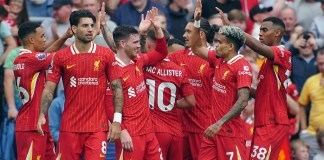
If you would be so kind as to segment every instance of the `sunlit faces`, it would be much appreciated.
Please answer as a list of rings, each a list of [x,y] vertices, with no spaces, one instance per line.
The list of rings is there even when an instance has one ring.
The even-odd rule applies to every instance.
[[[320,51],[323,53],[318,53],[317,56],[317,63],[319,70],[323,75],[324,73],[324,50]]]
[[[299,146],[295,151],[293,156],[295,160],[308,160],[309,158],[308,148],[304,146]]]
[[[295,28],[297,22],[296,17],[294,10],[290,8],[285,8],[287,9],[282,10],[280,14],[280,18],[281,18],[285,25],[285,30],[286,32],[290,32],[294,31],[294,27]]]
[[[98,0],[82,0],[82,3],[83,9],[89,10],[92,14],[97,15],[98,11],[99,11],[100,7]]]
[[[32,34],[31,35],[29,39],[30,43],[32,43],[35,48],[35,50],[40,51],[44,51],[45,49],[45,43],[46,41],[43,28],[42,27],[38,27],[37,29],[36,27],[36,33]]]
[[[229,53],[229,50],[232,44],[228,43],[227,38],[226,40],[226,36],[220,34],[217,39],[216,42],[217,40],[216,45],[216,52],[218,57],[223,58],[227,57]]]
[[[187,24],[185,28],[185,32],[183,36],[184,40],[185,40],[185,44],[187,47],[191,47],[191,42],[192,32],[194,28],[192,27],[194,27],[192,22],[191,22],[187,23]]]
[[[94,23],[93,20],[90,18],[81,18],[79,22],[78,26],[72,26],[72,29],[75,36],[78,40],[84,43],[92,42],[93,38]]]
[[[140,54],[140,38],[139,34],[131,34],[128,39],[123,42],[124,44],[125,42],[125,52],[130,59],[132,59],[136,57],[139,52]]]

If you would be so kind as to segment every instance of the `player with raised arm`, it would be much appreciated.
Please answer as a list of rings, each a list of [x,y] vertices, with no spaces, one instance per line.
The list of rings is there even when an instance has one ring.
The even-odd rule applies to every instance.
[[[162,151],[163,159],[170,160],[176,159],[183,160],[183,154],[178,154],[183,152],[183,129],[180,117],[180,110],[177,108],[192,107],[196,106],[192,88],[189,82],[188,77],[185,70],[167,58],[165,59],[153,66],[148,66],[144,68],[144,73],[147,84],[149,88],[149,100],[151,111],[153,126],[155,133]],[[154,51],[156,38],[153,30],[149,30],[146,37],[146,51]],[[165,39],[168,40],[169,36],[167,31],[163,30]]]
[[[184,128],[184,159],[190,159],[197,160],[201,143],[205,129],[211,124],[209,117],[212,109],[210,98],[206,95],[212,95],[212,77],[213,71],[210,67],[208,62],[200,57],[196,56],[190,48],[193,43],[192,42],[191,38],[194,27],[193,25],[193,21],[189,21],[186,26],[184,35],[183,36],[185,40],[186,46],[188,49],[177,51],[169,55],[168,54],[168,58],[175,63],[186,70],[189,80],[190,84],[192,85],[196,101],[196,105],[192,108],[184,109],[182,116],[182,121]],[[211,43],[213,40],[215,31],[213,26],[210,25],[206,19],[201,19],[201,32],[200,36],[204,47],[208,47],[208,43]]]
[[[252,73],[251,68],[248,62],[244,60],[243,56],[238,54],[238,51],[244,43],[245,39],[243,31],[237,27],[231,26],[225,26],[220,28],[216,46],[216,52],[205,47],[202,45],[200,37],[200,18],[202,10],[201,0],[198,0],[194,16],[195,21],[191,39],[192,43],[191,50],[192,48],[193,53],[206,60],[209,62],[211,67],[214,68],[212,100],[212,113],[211,120],[212,124],[204,131],[204,138],[201,145],[199,155],[199,159],[203,160],[212,159],[247,159],[245,137],[246,139],[245,126],[244,122],[240,117],[241,111],[247,106],[252,79]]]
[[[63,45],[66,40],[72,36],[69,28],[64,35],[44,51],[45,43],[44,31],[40,24],[32,22],[27,22],[19,25],[18,35],[23,45],[23,49],[21,49],[19,55],[14,62],[14,73],[16,81],[20,94],[23,105],[18,114],[16,121],[16,126],[15,130],[16,134],[17,154],[17,159],[33,159],[42,158],[51,160],[56,158],[53,151],[54,143],[49,131],[48,122],[44,126],[44,136],[40,136],[37,132],[36,124],[39,112],[39,107],[41,103],[41,95],[46,79],[46,71],[49,67],[54,53],[48,53],[58,50]]]
[[[146,31],[153,26],[156,36],[156,46],[154,50],[146,54],[140,54],[140,42],[139,33],[133,26],[119,26],[114,30],[113,35],[117,48],[116,60],[122,68],[122,72],[121,73],[122,77],[123,91],[125,99],[123,112],[122,125],[121,142],[116,143],[116,159],[124,158],[122,159],[154,159],[154,160],[162,158],[158,142],[154,133],[150,112],[147,89],[143,71],[143,67],[154,65],[165,58],[167,55],[167,47],[163,32],[157,24],[158,22],[157,16],[158,10],[154,6],[147,14],[145,20],[143,15],[139,28],[140,31]]]
[[[289,134],[288,106],[286,98],[286,88],[289,82],[288,77],[290,75],[291,67],[291,53],[280,44],[283,35],[285,30],[285,24],[281,19],[274,17],[265,18],[261,24],[259,36],[260,36],[259,41],[245,33],[246,41],[246,45],[257,53],[262,55],[267,58],[261,67],[258,77],[259,81],[256,91],[251,90],[252,96],[255,96],[255,107],[254,114],[255,120],[254,125],[255,125],[252,143],[250,159],[277,159],[279,154],[280,148],[285,139]],[[224,24],[229,26],[229,22],[222,11],[218,8],[216,8],[220,13]]]
[[[119,74],[120,70],[115,59],[114,54],[110,49],[97,45],[93,43],[93,33],[96,20],[94,16],[87,10],[73,11],[70,17],[70,23],[72,31],[75,37],[75,43],[68,47],[57,52],[53,60],[53,64],[48,76],[42,95],[41,109],[37,125],[38,132],[43,135],[42,125],[46,122],[44,117],[53,98],[53,92],[62,75],[66,99],[61,121],[60,134],[57,149],[57,158],[66,159],[80,159],[83,157],[86,159],[105,159],[106,155],[107,143],[108,119],[105,113],[105,106],[104,101],[107,84],[107,81],[111,82],[113,93],[113,97],[115,113],[113,122],[109,128],[111,131],[109,137],[111,141],[115,141],[119,139],[120,135],[120,126],[122,114],[123,100],[122,88]]]

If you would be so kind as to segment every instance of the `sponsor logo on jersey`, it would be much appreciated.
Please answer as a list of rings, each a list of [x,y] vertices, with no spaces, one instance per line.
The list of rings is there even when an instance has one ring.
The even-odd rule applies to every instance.
[[[39,53],[34,56],[39,60],[45,60],[47,56],[45,53]]]
[[[73,75],[70,79],[70,87],[76,87],[76,79]]]
[[[128,92],[129,98],[136,97],[135,91],[133,87],[130,87],[128,90]]]
[[[77,65],[75,64],[71,65],[67,65],[66,68],[66,69],[70,69],[75,66]]]

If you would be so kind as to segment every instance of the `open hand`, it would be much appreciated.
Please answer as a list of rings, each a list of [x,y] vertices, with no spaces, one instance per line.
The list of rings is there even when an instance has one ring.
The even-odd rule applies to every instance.
[[[222,10],[217,7],[216,8],[216,9],[219,13],[221,17],[222,21],[224,25],[230,25],[230,22],[223,12]]]
[[[197,0],[196,8],[194,14],[194,18],[197,22],[198,21],[201,19],[202,6],[202,4],[201,0]]]
[[[132,144],[132,139],[127,130],[126,129],[122,131],[121,132],[121,141],[122,147],[125,151],[130,152],[134,150],[133,143]]]
[[[40,135],[44,136],[44,133],[42,129],[42,124],[43,126],[46,122],[46,120],[44,114],[40,114],[38,119],[37,126],[37,130]]]

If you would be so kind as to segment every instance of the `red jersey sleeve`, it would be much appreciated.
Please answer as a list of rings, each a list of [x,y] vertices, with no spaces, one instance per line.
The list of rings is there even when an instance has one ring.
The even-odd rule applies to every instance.
[[[60,58],[60,54],[63,52],[57,52],[52,59],[49,69],[48,73],[47,80],[55,83],[59,83],[61,75],[62,75],[61,65]]]
[[[107,54],[106,55],[107,66],[106,73],[108,77],[109,82],[111,82],[121,77],[120,72],[121,74],[121,69],[118,64],[115,58],[114,54],[111,50],[107,52],[109,53]]]
[[[215,68],[216,64],[217,66],[216,62],[217,64],[216,52],[213,50],[209,50],[208,53],[208,61],[210,65],[210,68]]]
[[[244,61],[242,61],[243,63],[242,62],[239,66],[238,64],[237,70],[238,68],[237,75],[237,89],[243,88],[246,87],[251,88],[252,78],[252,71],[251,67],[248,62]]]
[[[194,92],[190,83],[189,82],[189,78],[186,72],[184,71],[183,70],[184,75],[182,84],[181,85],[182,96],[184,97],[186,96],[193,95],[194,93]]]
[[[282,69],[286,69],[291,70],[291,52],[285,49],[284,46],[273,46],[270,48],[272,48],[274,55],[274,64],[276,64],[282,67],[284,68]]]
[[[149,53],[143,55],[143,65],[146,66],[152,66],[164,59],[168,54],[167,45],[164,37],[162,38],[158,38],[156,39],[156,43],[155,50],[151,52],[147,52]]]
[[[40,53],[35,53],[30,59],[31,63],[36,64],[37,64],[37,68],[41,69],[42,70],[46,70],[48,69],[50,65],[52,60],[52,55],[54,54],[48,53],[44,53],[38,52]]]

